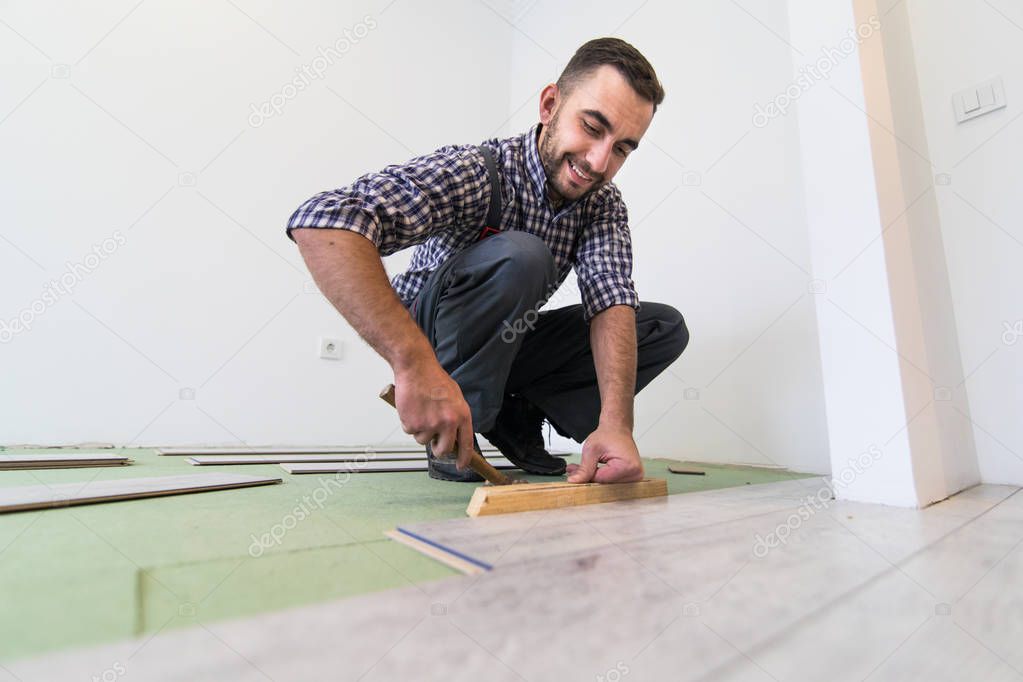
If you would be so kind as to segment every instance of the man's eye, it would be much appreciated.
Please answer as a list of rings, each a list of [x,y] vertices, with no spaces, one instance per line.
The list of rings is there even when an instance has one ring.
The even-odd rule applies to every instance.
[[[585,122],[583,122],[584,129],[589,133],[594,135],[598,133],[598,131],[593,127],[589,124]]]

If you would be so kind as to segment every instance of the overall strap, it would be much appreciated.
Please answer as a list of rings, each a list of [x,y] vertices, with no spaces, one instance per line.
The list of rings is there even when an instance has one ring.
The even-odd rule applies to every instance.
[[[498,172],[493,150],[488,145],[480,145],[479,148],[484,158],[491,188],[491,196],[486,221],[478,239],[482,240],[489,236],[500,232],[501,202],[501,190]]]

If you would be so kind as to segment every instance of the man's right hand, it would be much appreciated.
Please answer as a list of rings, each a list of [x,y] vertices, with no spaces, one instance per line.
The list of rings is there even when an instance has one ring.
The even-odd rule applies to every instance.
[[[474,451],[472,418],[470,409],[457,384],[435,360],[422,367],[395,375],[395,402],[403,430],[413,436],[417,442],[424,445],[432,441],[431,447],[435,456],[442,457],[448,456],[457,449],[457,468],[462,469],[468,465]]]

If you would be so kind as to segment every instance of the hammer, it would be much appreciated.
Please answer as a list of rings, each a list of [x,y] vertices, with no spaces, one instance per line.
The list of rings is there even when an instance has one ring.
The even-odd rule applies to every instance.
[[[506,485],[525,482],[507,476],[492,466],[479,452],[474,449],[468,466],[474,471],[485,478],[488,482],[494,485]],[[389,384],[380,392],[379,397],[396,409],[395,396],[395,388],[393,384]]]

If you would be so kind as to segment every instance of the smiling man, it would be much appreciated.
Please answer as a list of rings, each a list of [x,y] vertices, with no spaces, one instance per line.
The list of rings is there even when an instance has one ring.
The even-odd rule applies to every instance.
[[[583,443],[582,464],[568,466],[569,482],[624,482],[642,479],[643,468],[633,434],[633,396],[682,354],[690,336],[682,316],[670,306],[640,301],[632,280],[632,252],[626,205],[612,180],[643,137],[664,94],[653,68],[640,52],[621,39],[600,38],[581,45],[555,84],[546,85],[540,96],[540,122],[523,135],[471,145],[455,145],[361,177],[347,187],[318,194],[299,207],[288,221],[287,234],[296,242],[319,288],[351,325],[392,366],[397,406],[403,429],[427,448],[430,477],[458,481],[483,480],[466,466],[480,432],[510,460],[531,473],[561,475],[566,463],[545,451],[541,428],[545,419],[561,434]],[[583,304],[539,311],[574,267]],[[380,256],[416,245],[408,270],[388,281]],[[457,461],[433,456],[457,451]]]

